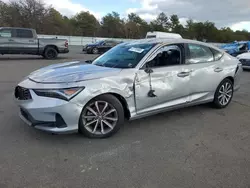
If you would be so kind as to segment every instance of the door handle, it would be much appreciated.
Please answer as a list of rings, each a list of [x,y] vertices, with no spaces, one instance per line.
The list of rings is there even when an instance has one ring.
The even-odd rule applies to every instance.
[[[190,72],[181,72],[176,75],[179,77],[186,77],[190,75]]]
[[[15,40],[12,39],[7,40],[11,42]]]
[[[218,67],[214,69],[214,72],[219,72],[223,71],[223,69],[219,67]]]

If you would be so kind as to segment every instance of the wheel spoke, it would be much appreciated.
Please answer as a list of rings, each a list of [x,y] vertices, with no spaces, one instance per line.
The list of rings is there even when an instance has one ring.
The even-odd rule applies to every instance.
[[[92,133],[95,133],[99,123],[99,121],[97,121],[93,130]]]
[[[219,90],[219,93],[221,94],[225,93],[223,91]]]
[[[88,106],[87,108],[90,112],[96,116],[97,116],[97,114],[94,110],[94,109]]]
[[[109,103],[105,102],[105,105],[102,110],[101,114],[103,114],[108,106],[108,104]]]
[[[100,110],[98,105],[98,101],[96,101],[95,104],[95,106],[97,110],[98,114],[100,114]]]
[[[226,91],[228,91],[232,86],[233,85],[226,83],[228,84],[228,88],[227,86]]]
[[[222,92],[226,91],[225,90],[225,86],[223,84],[221,87]]]
[[[86,119],[92,119],[97,117],[93,115],[86,115],[82,117]]]
[[[101,133],[104,134],[104,130],[103,121],[100,122],[101,128]]]
[[[88,127],[94,123],[98,121],[99,120],[93,120],[85,124],[85,127]]]
[[[225,95],[222,94],[220,95],[219,95],[218,99],[219,97],[219,99]]]
[[[231,98],[231,95],[227,94],[224,95],[228,98]]]
[[[113,127],[108,121],[104,120],[101,121],[106,124],[109,128],[113,129]]]
[[[106,120],[116,121],[119,119],[115,117],[110,117],[106,116],[102,118]]]
[[[227,92],[227,94],[232,92],[232,89],[228,89],[230,90],[227,90],[226,94]]]
[[[224,96],[222,96],[219,100],[220,104],[224,105],[223,104],[223,100]]]
[[[229,85],[226,81],[225,87],[225,91],[229,90],[228,89],[228,85]]]
[[[226,103],[227,104],[230,99],[230,97],[226,97],[225,95],[225,99]]]
[[[115,109],[112,109],[110,110],[104,114],[104,118],[105,117],[110,114],[116,111]]]
[[[226,98],[224,95],[223,101],[223,105],[225,105],[227,103]]]

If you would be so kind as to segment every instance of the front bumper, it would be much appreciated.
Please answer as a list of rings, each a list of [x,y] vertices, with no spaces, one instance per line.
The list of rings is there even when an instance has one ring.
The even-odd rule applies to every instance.
[[[82,107],[72,102],[58,99],[45,97],[37,96],[34,91],[29,89],[32,99],[26,100],[21,100],[15,99],[17,103],[20,108],[20,112],[19,115],[22,120],[29,125],[41,130],[53,133],[63,133],[78,132],[78,124],[82,108]]]

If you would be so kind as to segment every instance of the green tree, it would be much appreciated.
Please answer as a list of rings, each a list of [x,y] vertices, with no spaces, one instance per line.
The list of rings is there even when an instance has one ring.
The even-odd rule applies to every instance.
[[[125,24],[125,32],[126,38],[145,38],[146,34],[150,29],[150,27],[146,21],[139,17],[140,16],[134,13],[132,13],[128,15],[128,19],[126,23]]]
[[[75,32],[73,33],[83,36],[96,36],[96,34],[98,30],[99,26],[99,22],[97,20],[94,15],[90,14],[90,12],[81,12],[75,16],[71,19],[71,22],[74,28],[75,28]]]
[[[99,34],[102,36],[106,37],[110,37],[115,38],[125,37],[125,35],[124,20],[121,19],[119,14],[116,12],[112,12],[103,17],[101,23],[101,29]]]

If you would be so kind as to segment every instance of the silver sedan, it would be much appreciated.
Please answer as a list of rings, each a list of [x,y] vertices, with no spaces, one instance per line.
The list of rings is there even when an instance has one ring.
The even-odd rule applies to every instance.
[[[217,48],[201,42],[182,39],[144,39],[127,42],[120,44],[94,60],[85,62],[78,61],[52,65],[38,70],[32,73],[19,83],[15,90],[15,98],[20,110],[20,117],[28,124],[38,129],[54,133],[77,132],[83,133],[85,136],[93,138],[101,138],[108,137],[117,132],[126,119],[131,120],[179,108],[205,103],[211,103],[218,108],[224,108],[229,104],[232,99],[234,91],[239,90],[239,76],[242,71],[242,65],[238,60]]]

